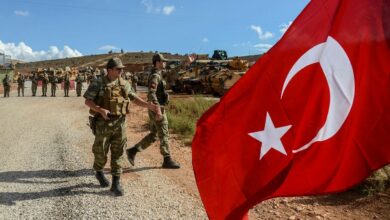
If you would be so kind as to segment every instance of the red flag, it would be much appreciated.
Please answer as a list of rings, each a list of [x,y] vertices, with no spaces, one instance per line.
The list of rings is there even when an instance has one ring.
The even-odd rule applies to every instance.
[[[200,196],[210,219],[239,219],[244,217],[249,209],[261,201],[273,197],[322,194],[342,191],[359,183],[373,171],[390,162],[390,0],[312,0],[294,22],[279,42],[255,64],[225,96],[198,121],[196,134],[193,141],[193,165]]]

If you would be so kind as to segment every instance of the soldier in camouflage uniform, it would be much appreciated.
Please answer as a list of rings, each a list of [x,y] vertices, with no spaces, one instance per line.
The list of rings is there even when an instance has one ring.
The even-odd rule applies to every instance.
[[[47,95],[47,86],[49,82],[49,78],[47,73],[45,71],[42,81],[42,96],[46,97]]]
[[[167,60],[160,54],[155,54],[152,59],[154,67],[148,79],[148,101],[158,105],[161,107],[162,116],[161,118],[153,112],[149,111],[148,113],[150,121],[150,133],[134,146],[126,151],[129,162],[134,166],[135,155],[139,152],[149,147],[152,143],[156,141],[158,136],[160,142],[160,152],[164,158],[162,166],[164,168],[172,169],[176,169],[180,168],[180,165],[174,161],[171,157],[169,149],[168,134],[168,122],[165,110],[165,107],[168,103],[168,94],[165,90],[166,84],[162,77],[162,71],[165,67]],[[193,61],[193,57],[189,57],[191,63]]]
[[[137,92],[137,88],[138,78],[136,74],[134,73],[132,73],[131,77],[132,87],[135,92]]]
[[[38,85],[38,80],[36,72],[35,74],[34,72],[31,78],[31,82],[32,82],[31,84],[32,96],[36,96],[37,89]]]
[[[58,79],[55,73],[53,71],[53,73],[50,80],[51,86],[51,97],[56,97],[56,91],[58,80]]]
[[[120,183],[120,177],[122,170],[121,161],[122,163],[123,153],[127,143],[126,130],[126,114],[128,111],[129,102],[132,101],[136,104],[143,107],[148,108],[152,111],[159,112],[158,106],[144,101],[138,97],[133,92],[130,85],[127,81],[120,77],[121,72],[124,67],[120,59],[116,57],[109,60],[107,64],[108,75],[92,81],[84,95],[85,103],[91,110],[94,114],[96,118],[95,139],[92,149],[95,158],[93,167],[96,172],[95,176],[102,187],[108,187],[109,183],[102,170],[106,164],[108,151],[111,150],[111,166],[112,182],[111,191],[117,196],[122,196],[124,193]],[[159,115],[162,116],[160,111]]]
[[[82,80],[81,75],[82,74],[78,73],[76,79],[75,78],[76,86],[76,90],[77,96],[81,96],[82,86],[83,78]]]
[[[22,96],[24,97],[24,89],[25,79],[24,75],[20,73],[17,81],[18,85],[18,97],[20,97],[20,92],[22,92]]]
[[[6,74],[4,79],[3,80],[4,96],[5,97],[9,97],[10,90],[11,84],[11,79],[10,81],[9,76],[10,75]]]
[[[64,78],[64,97],[69,97],[70,81],[69,73],[67,72],[66,71]]]

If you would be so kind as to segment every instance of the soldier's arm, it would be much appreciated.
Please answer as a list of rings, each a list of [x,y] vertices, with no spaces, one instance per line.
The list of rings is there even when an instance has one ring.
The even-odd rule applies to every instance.
[[[97,105],[94,101],[98,94],[100,89],[100,86],[97,81],[94,81],[94,83],[91,83],[86,91],[83,96],[85,99],[85,104],[92,110],[99,113],[105,120],[107,120],[109,119],[108,115],[110,112],[110,111],[101,107]]]
[[[147,108],[159,115],[161,115],[161,110],[158,105],[151,103],[146,102],[135,94],[131,88],[130,84],[128,83],[126,84],[127,88],[126,87],[129,99],[137,105],[142,107]]]
[[[158,81],[159,81],[159,77],[156,73],[151,79],[148,86],[149,86],[148,91],[148,100],[155,104],[159,104],[156,93],[157,89]]]
[[[94,111],[99,113],[105,120],[109,120],[108,114],[111,112],[97,105],[96,104],[93,100],[87,99],[85,99],[85,103],[88,107]]]

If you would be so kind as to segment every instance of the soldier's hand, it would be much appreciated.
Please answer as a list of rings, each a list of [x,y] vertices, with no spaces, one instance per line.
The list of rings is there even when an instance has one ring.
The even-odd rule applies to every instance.
[[[101,115],[105,120],[109,120],[110,119],[108,115],[110,114],[110,111],[102,108],[101,107],[99,112]]]

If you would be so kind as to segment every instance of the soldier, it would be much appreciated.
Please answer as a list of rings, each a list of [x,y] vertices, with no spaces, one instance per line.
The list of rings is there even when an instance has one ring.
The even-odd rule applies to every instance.
[[[70,73],[66,72],[64,78],[64,93],[65,93],[64,97],[69,97],[70,80],[69,74]]]
[[[131,76],[132,87],[135,93],[136,91],[137,93],[137,88],[138,78],[136,74],[134,72]]]
[[[129,162],[134,166],[135,155],[139,152],[146,149],[148,147],[158,138],[160,139],[160,152],[164,158],[162,166],[164,168],[172,169],[176,169],[180,168],[180,165],[174,161],[171,157],[169,150],[168,133],[168,122],[165,110],[165,107],[168,103],[168,94],[165,90],[166,84],[162,77],[162,71],[165,67],[167,61],[162,54],[155,54],[152,59],[154,67],[148,79],[148,101],[158,105],[161,107],[162,117],[160,118],[154,113],[150,111],[148,113],[150,121],[150,133],[134,146],[126,151]],[[196,58],[192,57],[188,57],[189,61],[191,62]]]
[[[43,76],[42,83],[42,96],[45,97],[47,96],[47,86],[49,82],[49,78],[47,72],[45,72]]]
[[[75,78],[76,86],[76,92],[78,97],[81,96],[82,87],[82,83],[83,81],[81,77],[81,75],[82,74],[78,73],[76,79]]]
[[[58,79],[54,72],[53,73],[50,80],[51,86],[51,97],[56,97],[56,91],[58,80]]]
[[[37,86],[38,88],[38,81],[37,74],[34,72],[32,76],[31,81],[32,83],[31,84],[32,96],[36,96]]]
[[[4,79],[3,80],[4,96],[5,97],[9,97],[10,90],[11,84],[11,80],[9,78],[8,74],[6,74]]]
[[[158,106],[144,101],[138,97],[132,92],[130,84],[119,76],[124,66],[119,58],[116,57],[109,60],[107,64],[107,76],[99,78],[91,83],[84,95],[85,103],[94,114],[96,119],[95,136],[95,140],[92,149],[94,156],[94,163],[93,167],[96,172],[95,176],[102,187],[108,187],[109,183],[103,172],[103,169],[106,163],[109,149],[111,150],[111,163],[112,185],[110,190],[117,196],[122,196],[124,193],[120,183],[120,176],[122,172],[121,161],[122,161],[124,149],[127,143],[126,130],[126,115],[129,103],[131,101],[138,105],[149,109],[155,112],[159,112]],[[161,111],[159,115],[161,116]]]
[[[23,98],[24,96],[24,86],[25,80],[24,75],[20,73],[17,81],[18,83],[18,97],[20,97],[20,90],[22,93]]]

